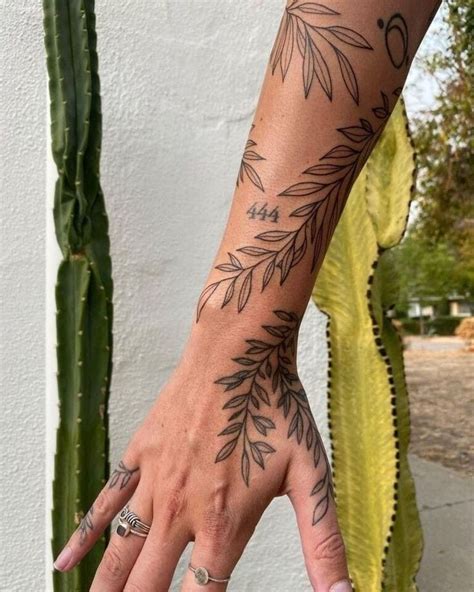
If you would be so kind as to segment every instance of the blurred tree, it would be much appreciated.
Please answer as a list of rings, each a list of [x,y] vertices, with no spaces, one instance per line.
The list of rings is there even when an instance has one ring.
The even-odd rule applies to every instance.
[[[440,49],[423,62],[425,71],[436,80],[439,88],[435,101],[435,107],[428,113],[422,114],[412,122],[415,142],[418,154],[419,177],[417,201],[420,207],[420,213],[416,226],[433,241],[446,240],[459,247],[470,233],[472,239],[472,224],[474,220],[474,163],[473,159],[474,137],[472,131],[474,127],[473,97],[474,79],[474,45],[472,41],[474,33],[474,0],[447,0],[445,21],[449,36],[447,51]]]
[[[410,300],[417,303],[421,308],[432,304],[438,313],[449,295],[462,289],[458,275],[455,257],[445,241],[432,242],[411,232],[404,240],[402,244],[393,250],[393,262],[396,275],[398,279],[398,294],[396,310],[400,313],[407,314]],[[424,334],[423,319],[420,316],[420,333]]]
[[[412,134],[417,152],[418,174],[417,186],[414,202],[416,216],[402,244],[394,250],[400,286],[397,310],[406,310],[409,297],[415,298],[422,304],[432,297],[446,298],[448,294],[455,293],[471,299],[474,294],[474,157],[474,109],[473,105],[474,73],[474,0],[446,0],[444,11],[445,28],[447,36],[443,47],[437,50],[421,63],[426,74],[436,81],[437,90],[433,107],[411,119]]]

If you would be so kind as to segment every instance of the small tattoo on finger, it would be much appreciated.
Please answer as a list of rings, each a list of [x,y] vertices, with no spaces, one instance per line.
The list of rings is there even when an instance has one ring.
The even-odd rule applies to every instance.
[[[78,528],[80,537],[80,545],[83,545],[86,541],[89,530],[91,532],[94,528],[92,517],[94,512],[94,506],[91,506],[89,510],[81,520]]]
[[[127,486],[133,474],[138,471],[138,467],[132,469],[128,468],[122,460],[118,463],[118,466],[113,472],[111,476],[109,485],[109,489],[114,488],[118,483],[120,490]]]

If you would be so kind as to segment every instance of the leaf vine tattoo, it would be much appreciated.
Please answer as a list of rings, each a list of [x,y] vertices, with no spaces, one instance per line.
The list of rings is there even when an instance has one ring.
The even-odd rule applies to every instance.
[[[314,271],[332,236],[352,185],[379,137],[390,114],[390,101],[385,93],[381,91],[381,102],[371,110],[377,122],[373,124],[362,117],[356,125],[338,128],[343,140],[320,158],[319,163],[304,170],[302,174],[307,175],[308,179],[289,186],[278,197],[306,198],[310,200],[294,209],[288,217],[301,221],[294,230],[274,230],[262,232],[254,237],[264,245],[249,245],[236,249],[237,253],[228,253],[229,261],[217,265],[216,269],[224,273],[224,277],[208,285],[201,294],[197,306],[197,323],[206,304],[219,287],[226,287],[221,307],[223,308],[237,296],[237,309],[239,313],[246,307],[256,281],[254,277],[261,273],[261,292],[265,289],[275,275],[279,273],[279,282],[282,286],[293,268],[299,264],[310,249],[312,253],[311,273]],[[240,260],[241,255],[248,256],[249,261]]]
[[[113,472],[111,476],[109,484],[109,488],[114,488],[120,481],[119,488],[122,489],[126,486],[135,472],[138,471],[138,467],[130,469],[126,466],[122,460],[120,460],[117,468]]]
[[[357,78],[351,63],[342,48],[346,46],[359,49],[373,50],[372,46],[362,35],[347,27],[339,25],[324,25],[311,23],[311,17],[315,15],[335,17],[341,16],[339,12],[322,4],[313,2],[301,2],[294,0],[286,7],[270,57],[270,62],[273,75],[279,64],[282,80],[284,81],[296,49],[302,57],[302,72],[305,98],[307,98],[315,78],[328,98],[332,101],[333,93],[333,80],[330,68],[330,55],[335,54],[344,85],[355,103],[359,105],[359,88]]]
[[[80,535],[80,545],[82,545],[86,542],[88,531],[92,532],[93,528],[93,523],[92,518],[94,511],[94,506],[91,506],[90,508],[83,518],[82,518],[78,528]]]
[[[246,143],[245,149],[242,158],[236,183],[237,187],[239,186],[239,182],[243,183],[245,177],[249,179],[253,185],[263,192],[265,191],[261,179],[252,163],[256,161],[265,160],[265,159],[255,151],[256,143],[255,141],[249,138]],[[256,124],[252,124],[251,131],[252,131]]]
[[[261,406],[272,407],[272,399],[277,398],[276,407],[281,410],[285,419],[289,419],[287,438],[295,438],[299,445],[303,443],[311,454],[315,469],[324,463],[323,473],[311,491],[310,496],[318,496],[313,515],[313,525],[320,521],[327,512],[330,499],[333,494],[330,466],[306,396],[298,377],[294,372],[296,353],[296,338],[301,321],[295,313],[275,309],[274,314],[283,324],[261,326],[273,338],[269,341],[254,339],[246,339],[247,347],[244,356],[232,359],[240,367],[234,374],[220,378],[214,382],[225,387],[224,392],[240,390],[224,404],[223,409],[233,411],[228,420],[228,426],[217,435],[230,437],[217,454],[215,462],[222,462],[239,449],[241,457],[241,474],[243,480],[248,487],[252,463],[265,470],[265,455],[276,452],[275,448],[261,438],[276,427],[273,421],[261,411]]]
[[[128,468],[122,460],[120,460],[117,468],[113,471],[108,485],[109,489],[116,487],[118,484],[120,489],[125,488],[129,482],[133,474],[137,471],[139,467],[132,469]],[[78,529],[80,536],[80,545],[83,545],[86,541],[88,532],[91,532],[94,528],[93,522],[94,506],[92,505],[88,511],[83,517],[80,522]]]

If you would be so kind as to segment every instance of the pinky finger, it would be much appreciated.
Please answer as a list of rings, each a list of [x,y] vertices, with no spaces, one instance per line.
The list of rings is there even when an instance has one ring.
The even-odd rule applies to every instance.
[[[97,497],[92,505],[54,562],[54,568],[59,571],[70,571],[90,550],[106,528],[131,497],[139,483],[139,468],[134,466],[130,460],[121,460],[108,481]]]

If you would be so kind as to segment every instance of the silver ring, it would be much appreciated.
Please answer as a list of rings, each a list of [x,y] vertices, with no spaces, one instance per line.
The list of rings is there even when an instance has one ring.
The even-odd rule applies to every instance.
[[[117,527],[116,532],[119,536],[124,537],[128,536],[130,533],[145,538],[149,533],[151,526],[142,521],[137,514],[130,510],[128,505],[123,508],[123,509],[119,517],[119,523]]]
[[[208,570],[204,567],[193,567],[191,563],[189,563],[188,568],[194,573],[195,581],[198,585],[204,586],[210,581],[217,583],[225,583],[229,582],[231,576],[224,578],[216,578],[210,576]]]

